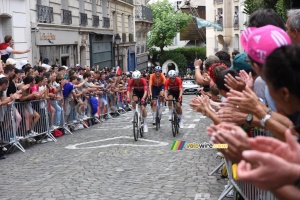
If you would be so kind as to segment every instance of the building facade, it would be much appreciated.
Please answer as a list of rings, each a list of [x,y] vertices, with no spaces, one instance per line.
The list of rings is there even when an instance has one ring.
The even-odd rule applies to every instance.
[[[0,43],[4,42],[4,37],[7,35],[11,35],[14,41],[14,49],[19,50],[26,50],[31,47],[30,26],[30,21],[28,15],[28,1],[12,0],[0,0]],[[15,59],[19,61],[26,59],[26,60],[31,56],[31,52],[24,54],[12,54],[10,57]]]
[[[218,51],[223,50],[229,53],[235,50],[242,51],[240,40],[240,36],[241,32],[245,29],[245,25],[244,25],[247,20],[247,15],[243,13],[244,7],[243,0],[216,0],[212,1],[207,1],[206,8],[207,10],[211,10],[213,12],[206,12],[206,17],[208,21],[213,21],[217,23],[224,28],[221,32],[213,28],[207,27],[206,30],[207,51],[207,56],[214,54]]]
[[[149,54],[146,43],[147,38],[147,34],[151,29],[153,21],[152,10],[145,5],[148,3],[148,0],[135,0],[135,26],[136,46],[136,69],[141,70],[147,69],[148,67],[148,54]]]
[[[32,49],[32,56],[33,60],[42,60],[47,57],[50,60],[50,64],[65,65],[71,67],[75,66],[77,63],[83,66],[87,65],[101,68],[106,67],[111,67],[114,65],[113,44],[113,31],[110,19],[110,9],[108,0],[39,0],[31,1],[28,0],[30,9],[31,37],[33,46]]]
[[[136,64],[135,46],[134,35],[134,4],[133,0],[110,0],[110,6],[111,10],[110,11],[112,16],[113,24],[114,40],[117,36],[120,37],[120,44],[114,43],[114,49],[115,57],[114,62],[115,66],[120,66],[123,71],[134,71]]]

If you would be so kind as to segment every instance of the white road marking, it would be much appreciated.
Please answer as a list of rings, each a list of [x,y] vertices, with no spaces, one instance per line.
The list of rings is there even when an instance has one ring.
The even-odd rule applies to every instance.
[[[199,122],[201,120],[199,119],[194,119],[193,122]]]
[[[195,128],[196,124],[184,124],[183,129],[186,129],[184,128],[189,129]]]
[[[107,139],[98,140],[87,142],[79,143],[65,147],[65,148],[70,149],[92,149],[109,147],[114,146],[129,146],[136,147],[134,146],[141,147],[155,147],[162,146],[166,146],[170,143],[146,139],[140,138],[139,141],[143,141],[151,143],[155,143],[153,144],[146,144],[144,145],[138,144],[138,141],[133,144],[117,144],[119,143],[107,144],[98,146],[86,147],[78,147],[76,146],[82,145],[89,144],[106,141],[110,141],[118,139],[130,139],[132,142],[133,138],[134,137],[124,136],[119,136],[121,137],[105,138]]]

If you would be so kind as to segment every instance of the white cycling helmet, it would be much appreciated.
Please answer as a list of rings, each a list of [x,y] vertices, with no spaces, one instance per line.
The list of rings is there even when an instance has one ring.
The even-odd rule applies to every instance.
[[[156,71],[162,71],[162,68],[159,66],[157,66],[153,69]]]
[[[132,73],[132,78],[135,79],[139,79],[141,76],[141,72],[137,70]]]
[[[177,76],[177,72],[175,70],[171,70],[168,72],[168,76],[171,78],[175,78]]]

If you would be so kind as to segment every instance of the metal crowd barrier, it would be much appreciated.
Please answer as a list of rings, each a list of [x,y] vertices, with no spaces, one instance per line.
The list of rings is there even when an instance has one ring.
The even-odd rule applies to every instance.
[[[25,152],[25,150],[19,142],[19,140],[21,137],[16,135],[15,113],[16,111],[14,104],[14,102],[13,101],[11,105],[6,105],[0,106],[0,146],[1,146],[11,145],[11,147],[15,146],[23,152]]]
[[[16,129],[16,131],[17,135],[25,139],[34,137],[45,134],[44,135],[49,137],[50,138],[54,141],[56,141],[56,138],[51,134],[49,124],[49,117],[48,112],[47,101],[45,100],[31,100],[33,101],[15,102],[14,105],[16,110],[21,114],[22,118],[20,124]]]
[[[56,142],[56,138],[50,133],[56,129],[64,129],[65,133],[73,134],[72,133],[68,126],[73,126],[79,123],[88,128],[88,127],[85,123],[86,120],[94,120],[99,123],[101,123],[101,117],[113,118],[110,114],[114,112],[111,111],[109,106],[102,97],[98,96],[98,106],[97,115],[92,116],[91,108],[92,109],[89,99],[87,99],[87,109],[85,110],[86,118],[78,121],[73,119],[76,114],[76,106],[72,107],[67,116],[69,121],[66,119],[65,104],[59,100],[36,100],[20,102],[15,101],[8,105],[0,106],[0,146],[4,146],[11,145],[11,147],[15,146],[23,152],[25,152],[25,150],[18,140],[26,140],[37,136],[41,136],[41,141],[47,137]],[[120,104],[122,105],[123,99],[118,102],[116,98],[112,105],[115,109],[115,113],[117,110],[120,116],[121,112],[126,112]],[[60,120],[56,118],[60,115]]]
[[[264,190],[256,188],[255,186],[250,183],[234,179],[233,175],[232,166],[232,162],[225,159],[223,159],[223,161],[226,165],[228,176],[229,181],[228,182],[228,187],[224,189],[224,190],[218,199],[221,200],[233,189],[237,190],[242,197],[246,200],[276,200],[277,198],[269,191]],[[259,128],[254,128],[252,134],[251,138],[252,137],[260,136],[273,137],[273,136],[270,132],[270,131]]]

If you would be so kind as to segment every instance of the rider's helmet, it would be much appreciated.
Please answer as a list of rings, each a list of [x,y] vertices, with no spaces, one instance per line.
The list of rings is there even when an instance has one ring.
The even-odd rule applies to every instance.
[[[162,71],[162,68],[159,66],[157,66],[153,69],[156,71]]]
[[[141,72],[137,70],[132,73],[132,78],[135,79],[139,79],[141,76]]]
[[[175,70],[171,70],[168,72],[168,76],[171,78],[175,78],[177,76],[177,72]]]

